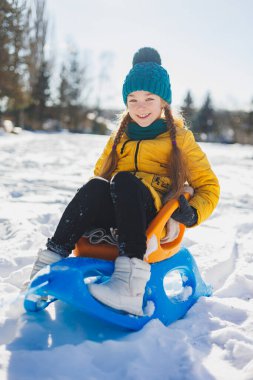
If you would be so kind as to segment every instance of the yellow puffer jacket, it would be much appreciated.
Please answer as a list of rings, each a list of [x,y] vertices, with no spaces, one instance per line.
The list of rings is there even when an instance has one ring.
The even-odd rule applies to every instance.
[[[154,199],[156,208],[159,212],[162,206],[162,196],[167,193],[170,187],[171,181],[167,174],[167,168],[171,153],[172,146],[169,133],[165,132],[150,140],[131,141],[125,133],[117,147],[117,152],[119,159],[117,167],[112,176],[118,172],[123,171],[129,171],[142,180],[142,181],[150,190]],[[218,202],[219,196],[219,185],[218,180],[211,168],[206,156],[194,139],[192,132],[180,126],[180,121],[176,122],[177,128],[177,145],[183,152],[189,175],[187,179],[189,184],[194,190],[194,194],[189,203],[196,208],[198,215],[198,225],[210,216]],[[94,172],[95,176],[99,176],[104,161],[111,151],[113,144],[115,132],[113,133],[106,145],[102,154],[96,164]]]

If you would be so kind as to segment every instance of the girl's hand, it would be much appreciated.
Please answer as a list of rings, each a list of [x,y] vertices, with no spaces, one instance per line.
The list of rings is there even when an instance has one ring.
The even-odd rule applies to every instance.
[[[197,210],[191,206],[183,195],[181,195],[178,200],[180,206],[174,212],[171,216],[172,218],[180,223],[184,224],[186,227],[190,227],[197,223],[198,219]]]

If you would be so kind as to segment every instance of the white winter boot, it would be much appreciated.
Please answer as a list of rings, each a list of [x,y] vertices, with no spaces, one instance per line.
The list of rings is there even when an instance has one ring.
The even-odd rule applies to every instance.
[[[150,266],[148,263],[136,258],[131,259],[124,256],[120,256],[115,261],[115,269],[109,281],[105,283],[97,284],[96,283],[88,285],[91,294],[99,301],[113,308],[137,315],[143,315],[142,307],[146,284],[150,278]]]
[[[38,253],[38,255],[33,267],[30,277],[31,280],[35,275],[38,272],[46,266],[58,261],[62,260],[63,258],[62,256],[54,252],[47,249],[43,249],[45,250],[40,250]]]

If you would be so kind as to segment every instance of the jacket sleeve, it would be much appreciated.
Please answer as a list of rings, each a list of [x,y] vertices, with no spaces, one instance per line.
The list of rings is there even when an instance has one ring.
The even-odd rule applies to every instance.
[[[99,176],[103,165],[105,161],[109,155],[112,149],[113,144],[114,140],[114,134],[112,134],[107,142],[106,146],[105,146],[103,151],[96,163],[95,166],[94,170],[94,174],[95,176]]]
[[[206,156],[196,141],[191,131],[187,130],[183,145],[183,151],[188,173],[188,183],[194,188],[194,194],[189,203],[197,210],[198,216],[198,224],[200,224],[210,216],[217,204],[219,199],[220,189],[218,180],[212,169]]]

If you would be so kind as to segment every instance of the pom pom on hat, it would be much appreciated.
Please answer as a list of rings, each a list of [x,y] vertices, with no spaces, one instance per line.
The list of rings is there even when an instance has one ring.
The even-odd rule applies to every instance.
[[[127,96],[131,93],[135,91],[141,91],[141,90],[150,92],[159,96],[163,99],[170,104],[172,95],[171,92],[170,78],[167,72],[161,65],[161,58],[159,54],[155,49],[149,47],[145,47],[140,49],[134,54],[133,61],[133,66],[126,77],[123,86],[122,92],[124,103],[127,104]]]
[[[155,49],[149,47],[146,47],[139,49],[134,55],[132,63],[134,67],[135,64],[147,62],[153,62],[159,64],[157,65],[161,65],[161,58],[159,54]]]

